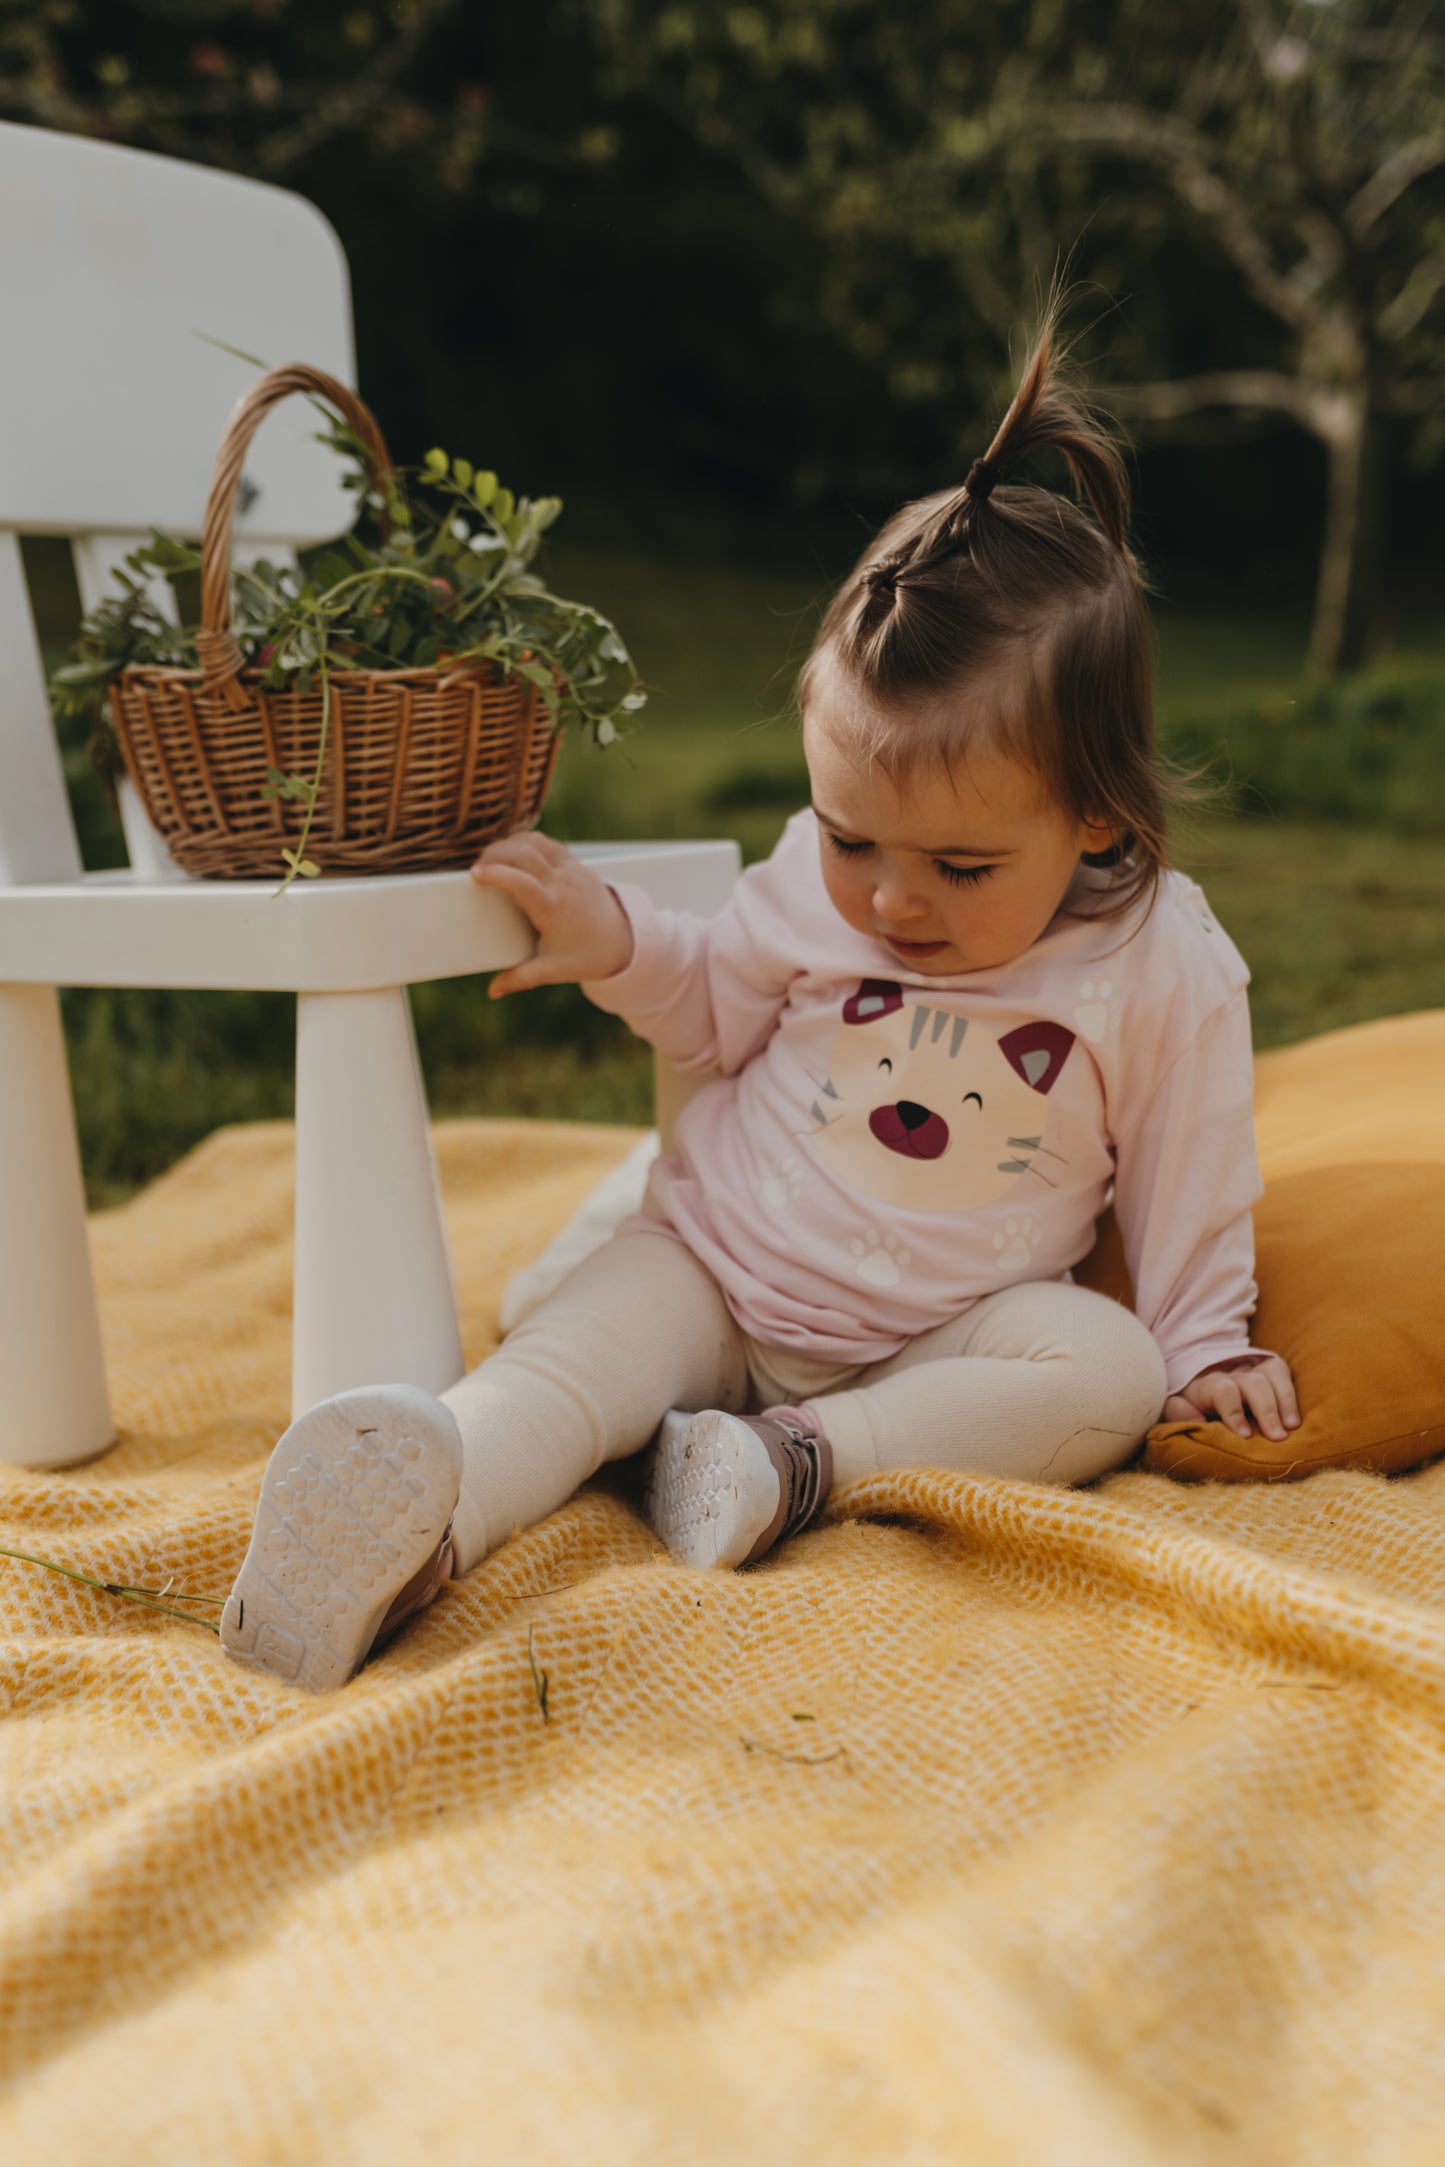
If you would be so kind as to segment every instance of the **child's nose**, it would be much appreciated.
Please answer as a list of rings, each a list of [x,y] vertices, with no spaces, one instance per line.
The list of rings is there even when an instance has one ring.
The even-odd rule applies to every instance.
[[[926,900],[913,891],[905,881],[885,876],[876,885],[873,899],[875,911],[880,918],[895,920],[913,919],[926,914],[928,906]]]

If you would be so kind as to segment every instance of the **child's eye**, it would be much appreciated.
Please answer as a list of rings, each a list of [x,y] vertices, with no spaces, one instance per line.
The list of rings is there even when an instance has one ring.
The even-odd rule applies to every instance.
[[[943,860],[934,860],[935,868],[943,878],[953,884],[976,884],[990,875],[996,869],[991,865],[960,867]]]
[[[827,834],[827,841],[834,852],[841,856],[848,857],[856,856],[871,847],[866,841],[846,841],[830,831]]]

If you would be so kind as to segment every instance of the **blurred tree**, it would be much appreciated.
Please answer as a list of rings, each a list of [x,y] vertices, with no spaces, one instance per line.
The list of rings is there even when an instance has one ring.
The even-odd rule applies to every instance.
[[[911,467],[919,418],[888,407],[869,368],[841,346],[804,302],[825,249],[810,226],[785,220],[736,173],[646,99],[609,96],[599,83],[599,55],[565,0],[536,0],[529,8],[463,6],[458,0],[0,0],[0,117],[92,135],[273,180],[306,193],[336,225],[351,265],[362,378],[400,457],[435,440],[477,451],[529,490],[568,496],[566,533],[655,549],[666,532],[712,552],[809,549],[758,527],[759,504],[804,506],[829,547],[836,507],[826,501],[836,446],[856,439],[862,410],[885,462]]]
[[[609,51],[618,79],[645,89],[737,163],[774,202],[817,219],[834,242],[830,314],[857,346],[887,363],[896,390],[936,397],[977,325],[1006,341],[1021,297],[1078,235],[1077,264],[1112,292],[1149,289],[1135,320],[1115,327],[1116,358],[1162,379],[1111,384],[1111,402],[1153,428],[1214,410],[1284,418],[1319,441],[1328,462],[1328,499],[1316,594],[1311,659],[1326,671],[1356,665],[1367,646],[1383,554],[1390,431],[1403,421],[1421,462],[1445,449],[1445,40],[1429,0],[1213,0],[1181,17],[1149,0],[932,0],[926,8],[893,8],[874,0],[777,0],[769,8],[719,0],[575,0]],[[1199,319],[1200,273],[1215,297],[1212,323]],[[1218,307],[1220,271],[1232,282],[1233,302]]]
[[[425,46],[459,6],[459,0],[119,0],[0,0],[0,116],[110,138],[280,181],[326,146],[362,131],[380,148],[409,151],[450,176],[465,176],[497,137],[510,141],[509,125],[497,118],[485,84],[450,83],[443,98],[419,88],[417,64]],[[586,145],[532,145],[546,154],[585,157]]]

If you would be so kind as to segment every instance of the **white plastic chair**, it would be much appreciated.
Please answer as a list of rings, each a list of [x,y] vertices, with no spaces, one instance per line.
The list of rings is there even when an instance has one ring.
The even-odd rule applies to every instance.
[[[23,533],[71,536],[82,600],[91,608],[118,562],[152,524],[196,538],[223,422],[252,373],[212,339],[272,362],[306,359],[354,385],[348,274],[337,236],[313,206],[292,193],[180,162],[59,134],[0,123],[0,866],[0,1461],[56,1466],[94,1455],[113,1441],[57,992],[59,985],[285,990],[298,993],[293,1407],[363,1382],[400,1379],[440,1392],[463,1371],[453,1288],[406,987],[413,982],[504,968],[529,952],[531,933],[511,904],[458,873],[299,882],[278,899],[272,883],[191,881],[176,870],[132,794],[123,797],[130,871],[83,873],[53,730],[17,537]],[[252,501],[236,530],[236,558],[328,539],[349,525],[352,509],[304,402],[294,401],[265,427],[247,466]],[[724,903],[739,863],[732,843],[586,845],[582,854],[669,905],[709,914]]]

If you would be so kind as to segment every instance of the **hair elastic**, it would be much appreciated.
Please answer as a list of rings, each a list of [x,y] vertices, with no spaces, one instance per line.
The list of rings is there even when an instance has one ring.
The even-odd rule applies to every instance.
[[[1000,469],[984,457],[974,461],[968,472],[963,485],[965,493],[978,502],[986,501],[1000,478]]]

